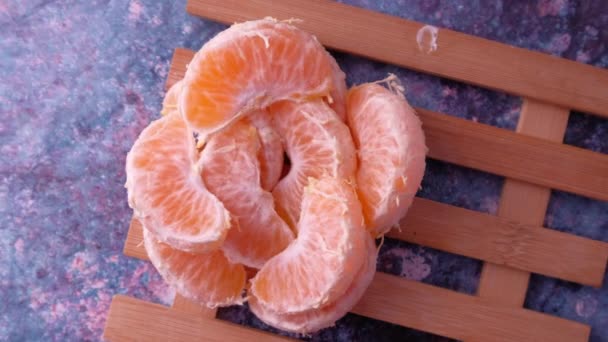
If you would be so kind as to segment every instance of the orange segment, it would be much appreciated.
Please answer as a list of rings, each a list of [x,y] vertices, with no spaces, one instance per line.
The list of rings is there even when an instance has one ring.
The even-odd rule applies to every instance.
[[[236,24],[214,37],[198,51],[189,65],[184,81],[184,87],[180,97],[180,111],[190,127],[195,131],[205,135],[215,132],[237,118],[253,109],[265,107],[279,99],[306,100],[311,98],[326,97],[334,87],[332,59],[315,37],[285,22],[279,22],[273,19],[264,19]]]
[[[359,301],[371,283],[375,274],[376,268],[377,250],[373,239],[368,235],[366,239],[366,259],[354,278],[351,284],[344,294],[331,303],[324,306],[316,310],[311,310],[300,313],[286,314],[279,314],[261,305],[255,297],[250,297],[249,302],[250,309],[259,318],[266,323],[276,328],[286,331],[304,334],[311,333],[334,325],[336,321],[342,317],[352,309]]]
[[[240,263],[253,268],[261,268],[266,261],[283,250],[293,240],[294,235],[287,224],[275,213],[272,195],[261,187],[260,180],[260,166],[257,158],[260,145],[256,129],[252,126],[243,121],[237,121],[211,138],[201,153],[202,176],[205,183],[208,187],[224,204],[234,219],[234,224],[229,232],[222,248],[228,258],[233,262]]]
[[[166,282],[175,289],[177,293],[189,299],[211,308],[230,305],[241,304],[244,300],[242,296],[246,281],[246,273],[243,265],[233,264],[228,261],[220,250],[213,251],[201,254],[193,254],[177,250],[157,240],[153,234],[144,228],[144,245],[150,260]]]
[[[397,90],[393,93],[384,87],[377,84],[364,84],[350,89],[347,99],[347,120],[358,150],[357,188],[368,227],[374,236],[384,234],[405,215],[421,183],[425,168],[425,156],[427,150],[420,120],[404,98]]]
[[[278,182],[282,171],[284,160],[284,153],[280,137],[273,127],[268,113],[264,110],[257,110],[252,113],[247,114],[245,119],[257,129],[258,136],[261,144],[261,148],[258,154],[258,158],[260,163],[261,179],[262,188],[270,192]]]
[[[286,101],[273,104],[270,108],[275,128],[283,140],[284,147],[291,161],[291,168],[288,174],[274,187],[273,194],[278,210],[290,226],[294,227],[298,221],[303,190],[308,183],[308,177],[318,178],[324,176],[348,179],[354,179],[356,164],[355,148],[348,128],[324,102],[320,100],[301,103]]]
[[[194,166],[197,155],[193,136],[188,130],[183,120],[176,114],[171,114],[151,123],[138,137],[127,157],[126,169],[129,204],[134,210],[136,216],[162,241],[177,249],[194,252],[202,252],[219,248],[225,237],[230,226],[230,217],[228,212],[217,198],[207,190]]]
[[[346,121],[346,102],[347,88],[345,80],[346,80],[346,76],[337,63],[334,58],[330,56],[330,59],[332,71],[333,88],[330,93],[330,97],[326,101],[339,118],[344,122]]]
[[[301,217],[298,223],[298,238],[282,252],[268,261],[252,280],[250,293],[261,305],[277,313],[291,313],[302,312],[324,306],[342,295],[350,285],[356,273],[364,262],[365,248],[365,239],[368,235],[363,225],[363,219],[359,202],[352,187],[344,181],[329,177],[318,180],[311,179],[303,196]]]

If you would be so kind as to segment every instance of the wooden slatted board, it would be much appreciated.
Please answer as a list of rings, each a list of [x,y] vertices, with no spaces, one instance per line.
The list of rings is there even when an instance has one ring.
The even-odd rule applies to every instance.
[[[608,156],[562,144],[570,108],[588,111],[608,118],[608,99],[603,92],[608,83],[608,71],[538,53],[512,47],[456,32],[439,29],[439,50],[429,54],[419,51],[415,38],[422,24],[329,1],[284,0],[280,1],[188,0],[187,12],[225,23],[249,20],[270,16],[280,19],[298,18],[296,25],[313,33],[328,47],[421,71],[522,96],[524,101],[516,133],[418,108],[429,147],[429,157],[506,177],[497,216],[484,214],[416,197],[408,216],[388,236],[485,261],[477,296],[472,296],[381,273],[377,274],[371,286],[353,312],[365,316],[465,341],[587,341],[590,332],[589,326],[522,308],[531,272],[597,287],[601,286],[608,259],[608,244],[546,229],[542,226],[551,188],[608,201]],[[215,311],[204,309],[177,295],[172,309],[122,296],[113,298],[104,335],[110,341],[137,340],[214,341],[287,340],[286,338],[214,319]],[[148,259],[142,244],[142,226],[134,219],[130,226],[124,252],[127,256]],[[167,82],[167,88],[182,78],[194,52],[176,48]]]

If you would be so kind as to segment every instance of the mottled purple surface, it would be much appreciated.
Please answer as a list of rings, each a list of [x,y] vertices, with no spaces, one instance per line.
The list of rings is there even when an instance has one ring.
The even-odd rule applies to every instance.
[[[148,263],[125,257],[121,252],[131,214],[126,202],[124,163],[126,153],[145,124],[159,115],[164,82],[174,47],[198,48],[225,26],[186,15],[184,1],[170,2],[136,0],[122,1],[0,0],[0,255],[0,341],[100,340],[112,295],[125,294],[168,305],[174,295]],[[604,68],[608,67],[608,2],[601,0],[576,1],[560,0],[520,1],[410,0],[362,1],[352,0],[351,4],[559,56]],[[415,105],[509,129],[515,128],[521,104],[521,99],[343,54],[335,54],[351,84],[383,78],[389,71],[398,75],[407,87],[407,98]],[[475,293],[482,264],[478,261],[388,239],[382,249],[378,270],[467,293]],[[592,341],[608,341],[608,278],[599,290],[533,274],[525,307],[592,325]],[[467,208],[495,214],[503,178],[431,160],[420,196]],[[551,228],[608,242],[608,204],[556,191],[552,196],[545,222]],[[443,338],[349,314],[334,327],[310,337],[313,341],[339,341],[396,340],[443,341]],[[564,142],[608,154],[608,121],[580,113],[572,114]],[[242,307],[220,310],[219,317],[256,326],[262,325]]]

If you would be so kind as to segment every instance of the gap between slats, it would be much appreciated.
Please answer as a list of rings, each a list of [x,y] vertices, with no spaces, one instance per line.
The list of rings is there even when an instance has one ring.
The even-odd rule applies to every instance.
[[[608,200],[608,156],[579,148],[515,133],[507,130],[485,125],[422,109],[416,108],[423,123],[429,153],[428,157],[495,174],[581,195],[600,200]],[[183,78],[187,65],[194,55],[193,51],[185,49],[176,49],[173,58],[167,82],[167,87]]]
[[[271,16],[280,19],[298,18],[302,20],[293,24],[314,34],[325,45],[334,49],[432,74],[540,100],[608,117],[608,99],[605,90],[608,79],[608,71],[568,60],[499,43],[446,29],[438,29],[437,50],[428,54],[420,49],[416,39],[418,31],[424,24],[327,0],[308,1],[296,0],[273,1],[269,0],[230,1],[222,0],[187,0],[187,11],[192,14],[229,24]]]

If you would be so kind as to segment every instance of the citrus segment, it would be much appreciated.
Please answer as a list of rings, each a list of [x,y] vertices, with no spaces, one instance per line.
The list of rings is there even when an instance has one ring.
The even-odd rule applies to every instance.
[[[425,168],[425,157],[427,149],[420,121],[413,110],[398,90],[392,92],[378,84],[368,83],[353,88],[348,92],[347,103],[347,119],[358,153],[357,188],[368,227],[375,236],[385,233],[405,215],[421,183]]]
[[[272,195],[261,187],[260,180],[260,166],[257,158],[260,147],[257,131],[254,127],[243,121],[238,121],[212,136],[201,153],[200,164],[202,177],[209,190],[219,198],[233,217],[233,226],[229,231],[222,247],[225,254],[231,261],[255,268],[261,268],[266,261],[283,250],[293,240],[294,235],[289,227],[274,210],[274,203]]]
[[[126,166],[128,198],[137,218],[162,241],[177,249],[194,252],[202,252],[218,248],[223,241],[230,226],[230,217],[228,212],[217,198],[209,192],[198,173],[193,166],[197,158],[194,139],[179,115],[171,114],[153,122],[143,130],[128,154]]]
[[[252,280],[250,294],[263,306],[277,313],[290,313],[301,312],[321,307],[341,296],[351,284],[354,276],[364,262],[365,239],[368,235],[364,227],[360,204],[352,187],[343,180],[327,177],[318,180],[312,179],[305,190],[302,203],[302,212],[298,226],[298,238],[282,252],[269,260]]]
[[[357,303],[361,298],[371,283],[375,274],[376,268],[377,250],[373,239],[368,235],[366,242],[366,258],[363,265],[358,271],[349,287],[344,294],[332,302],[316,310],[310,310],[305,312],[288,314],[279,314],[267,308],[259,303],[255,297],[249,298],[249,307],[256,316],[266,323],[276,328],[286,331],[303,334],[315,332],[334,325],[336,321],[349,312]]]
[[[211,308],[238,304],[242,304],[244,300],[242,295],[246,282],[246,273],[243,266],[229,262],[220,250],[213,251],[200,254],[193,254],[177,250],[168,245],[157,240],[155,236],[144,228],[144,245],[149,258],[152,263],[166,282],[175,289],[177,293],[189,299]]]
[[[285,150],[291,162],[291,167],[288,174],[272,189],[278,210],[291,227],[295,226],[299,218],[303,189],[307,185],[309,177],[317,178],[325,176],[347,179],[354,179],[356,160],[354,144],[348,128],[322,100],[316,100],[300,103],[289,101],[284,101],[273,104],[269,109],[273,118],[273,125],[283,140]]]
[[[268,113],[264,110],[257,110],[246,115],[246,119],[257,129],[258,136],[261,144],[261,148],[258,154],[258,158],[260,162],[261,180],[262,188],[270,192],[278,182],[281,175],[284,161],[284,153],[280,137],[273,127]]]
[[[326,101],[342,122],[346,122],[346,102],[347,88],[345,80],[346,80],[346,76],[337,63],[334,58],[330,56],[330,60],[332,71],[333,87],[330,93],[329,97]]]
[[[195,55],[186,72],[183,89],[180,95],[180,111],[191,128],[196,132],[207,135],[220,129],[235,119],[253,109],[263,108],[276,101],[285,99],[302,100],[328,96],[334,87],[332,73],[332,59],[315,37],[287,23],[268,18],[236,24],[216,36],[203,46]]]

